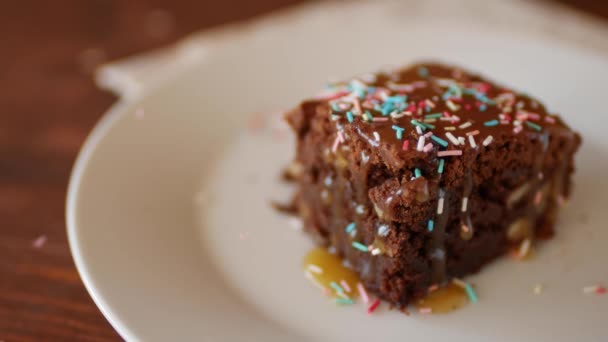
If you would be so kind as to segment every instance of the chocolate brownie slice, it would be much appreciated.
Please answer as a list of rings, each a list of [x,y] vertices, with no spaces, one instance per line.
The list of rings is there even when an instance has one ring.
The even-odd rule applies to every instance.
[[[444,285],[451,279],[476,272],[485,264],[517,246],[525,253],[534,239],[551,237],[558,207],[570,193],[570,179],[573,172],[573,156],[581,142],[580,137],[565,125],[559,117],[548,113],[543,105],[526,95],[495,84],[461,69],[428,62],[399,70],[365,75],[344,83],[331,84],[318,98],[306,101],[286,115],[297,136],[296,162],[300,171],[295,206],[305,225],[305,230],[313,235],[318,243],[330,246],[358,273],[368,290],[401,307],[425,295],[429,288]]]

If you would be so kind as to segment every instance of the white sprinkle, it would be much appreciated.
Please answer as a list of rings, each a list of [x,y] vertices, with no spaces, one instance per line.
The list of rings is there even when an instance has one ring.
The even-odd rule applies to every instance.
[[[398,119],[407,115],[411,115],[411,113],[406,111],[400,113],[396,111],[394,111],[389,115],[394,119]]]
[[[368,162],[370,157],[365,154],[365,151],[362,151],[361,153],[361,157],[362,161],[364,164]]]
[[[470,135],[467,137],[469,138],[469,142],[472,148],[476,148],[477,146],[475,141],[474,136]]]
[[[379,248],[375,248],[371,250],[371,254],[375,256],[381,254],[381,250]]]
[[[458,146],[459,145],[459,141],[458,140],[452,133],[448,132],[447,134],[446,132],[446,136],[454,145]]]
[[[464,212],[468,211],[467,210],[468,202],[468,197],[464,197],[462,201],[461,211]]]
[[[305,274],[306,278],[310,280],[315,286],[324,291],[326,290],[326,287],[321,284],[321,283],[317,281],[311,273],[307,271]]]
[[[364,214],[365,210],[365,209],[364,205],[360,204],[358,206],[357,204],[356,210],[355,208],[356,213],[360,215]]]
[[[393,196],[389,196],[386,200],[385,202],[386,204],[390,204],[392,202],[393,198]]]
[[[378,132],[374,131],[373,134],[373,135],[375,139],[375,140],[379,142],[380,141],[380,137]]]
[[[437,259],[444,259],[445,255],[445,251],[441,249],[437,248],[439,249],[435,249],[431,255],[432,258]]]
[[[491,135],[489,135],[483,142],[483,146],[488,146],[493,140],[493,136]]]
[[[422,135],[421,137],[420,135],[417,146],[417,151],[423,151],[424,146],[425,142],[425,137]]]
[[[308,268],[309,271],[318,274],[323,274],[323,272],[322,268],[314,264],[309,264],[307,268]]]
[[[455,104],[450,100],[447,100],[446,103],[447,107],[452,111],[454,112],[459,110],[461,108]]]
[[[440,197],[438,201],[437,214],[440,215],[443,213],[444,199],[443,197]]]
[[[327,176],[324,181],[324,183],[326,186],[330,186],[331,185],[333,181],[331,177],[332,176]]]
[[[586,286],[582,288],[584,289],[582,290],[584,294],[591,294],[597,291],[599,287],[598,285],[594,285],[590,286]]]
[[[422,130],[420,126],[416,126],[416,131],[418,135],[423,135],[423,134]]]
[[[464,137],[458,137],[458,140],[460,144],[465,145],[466,141]]]
[[[378,235],[385,237],[389,234],[390,230],[389,226],[384,224],[378,227]]]

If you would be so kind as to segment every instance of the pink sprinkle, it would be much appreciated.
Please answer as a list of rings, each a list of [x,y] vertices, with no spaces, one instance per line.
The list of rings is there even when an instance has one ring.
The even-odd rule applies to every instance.
[[[432,143],[428,143],[428,144],[424,146],[423,151],[423,152],[427,153],[432,150],[433,146]]]
[[[405,140],[403,143],[403,147],[402,147],[404,151],[408,151],[409,149],[409,140]]]
[[[363,285],[359,282],[357,285],[358,290],[361,296],[364,303],[369,303],[369,297]]]
[[[368,314],[372,314],[378,307],[380,304],[380,299],[376,299],[369,307],[368,310]]]
[[[443,114],[444,117],[450,117],[451,115],[448,111],[444,111]]]
[[[340,143],[344,143],[345,139],[344,140],[344,136],[342,132],[338,132],[338,137],[340,141]]]
[[[546,122],[550,123],[554,123],[556,122],[555,118],[554,118],[550,116],[546,116],[545,119]]]
[[[374,117],[373,120],[375,122],[384,122],[389,120],[389,118],[387,117]]]
[[[433,132],[426,132],[428,133],[424,134],[424,137],[427,138],[428,138],[433,135]]]
[[[335,153],[337,150],[337,148],[340,142],[340,136],[338,136],[340,135],[336,136],[336,138],[332,147],[332,151]]]
[[[37,249],[38,249],[44,246],[47,241],[47,236],[45,235],[41,235],[32,242],[32,246]]]
[[[479,134],[480,132],[479,130],[476,130],[468,132],[465,134],[468,136],[473,136]]]
[[[605,294],[607,291],[608,290],[604,287],[600,285],[598,285],[595,291],[596,294]]]
[[[351,289],[349,285],[345,280],[341,280],[340,283],[342,287],[347,291],[345,292],[351,292]]]
[[[325,94],[321,94],[320,97],[321,99],[328,100],[334,100],[345,96],[349,94],[349,92],[347,91],[338,91],[340,92]]]
[[[514,133],[516,134],[520,133],[523,129],[523,126],[519,125],[521,126],[516,126],[513,130]]]
[[[542,191],[538,191],[535,196],[534,200],[534,204],[537,205],[539,205],[541,201],[542,197]]]
[[[446,151],[441,151],[437,153],[438,158],[439,157],[450,156],[458,156],[462,155],[462,150],[448,150]]]
[[[421,308],[419,309],[419,313],[424,314],[431,314],[432,312],[432,308],[424,307],[426,308]]]

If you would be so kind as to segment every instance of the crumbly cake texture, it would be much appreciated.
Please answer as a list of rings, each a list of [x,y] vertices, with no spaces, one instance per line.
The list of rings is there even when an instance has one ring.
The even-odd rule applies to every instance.
[[[402,69],[364,75],[347,82],[331,84],[316,98],[304,102],[285,115],[297,137],[296,165],[298,190],[294,203],[306,229],[318,243],[332,248],[357,272],[367,289],[398,307],[403,307],[452,279],[476,272],[486,263],[515,248],[525,254],[534,239],[551,237],[558,208],[569,195],[574,155],[582,139],[536,100],[461,69],[436,63],[423,63]]]

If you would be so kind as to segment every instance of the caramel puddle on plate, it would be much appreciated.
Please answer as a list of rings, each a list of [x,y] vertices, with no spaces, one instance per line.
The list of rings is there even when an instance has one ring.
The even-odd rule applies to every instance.
[[[304,259],[303,265],[306,276],[310,280],[318,287],[322,289],[327,294],[334,298],[351,299],[358,296],[357,285],[359,282],[359,277],[353,270],[343,265],[342,259],[338,256],[329,252],[324,248],[315,248],[308,253]]]
[[[447,313],[453,311],[462,307],[469,303],[469,298],[465,289],[461,286],[451,282],[450,284],[431,292],[424,298],[418,300],[415,305],[421,313]]]

